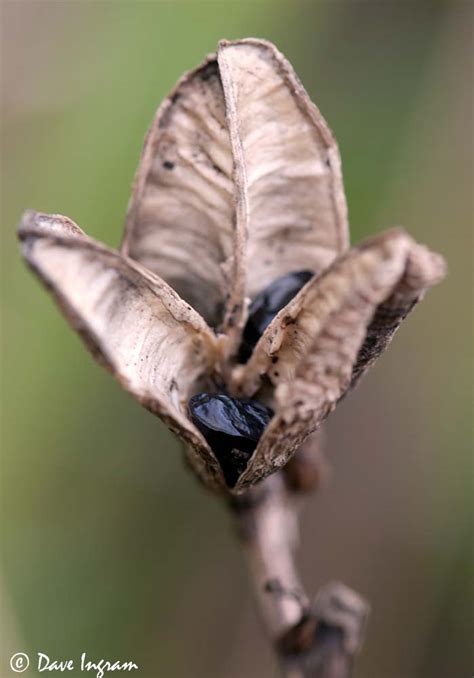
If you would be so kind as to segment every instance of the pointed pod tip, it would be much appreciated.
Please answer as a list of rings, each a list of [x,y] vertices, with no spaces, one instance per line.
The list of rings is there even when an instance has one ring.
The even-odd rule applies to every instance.
[[[400,227],[394,227],[375,237],[383,248],[387,248],[393,254],[395,250],[398,255],[402,254],[406,257],[407,263],[407,273],[413,284],[420,288],[425,287],[430,287],[440,282],[445,276],[447,272],[447,266],[446,261],[442,255],[432,251],[424,245],[419,243],[404,229]]]
[[[372,253],[378,262],[393,260],[399,262],[399,265],[403,267],[410,248],[415,244],[411,237],[401,228],[396,227],[385,231],[367,239],[357,245],[352,249],[360,253]]]
[[[247,37],[233,40],[223,39],[219,40],[218,45],[218,53],[227,48],[242,46],[252,46],[258,49],[264,48],[272,51],[277,53],[277,49],[273,43],[267,40],[259,38],[253,37]]]
[[[448,272],[448,267],[445,258],[440,254],[432,251],[424,245],[416,243],[408,256],[407,273],[411,284],[427,288],[435,285],[442,281]]]
[[[75,237],[80,236],[84,238],[85,234],[76,223],[67,217],[59,214],[48,214],[36,211],[32,209],[28,209],[22,214],[18,228],[17,233],[20,240],[24,241],[30,238],[47,237]]]
[[[430,252],[432,266],[436,280],[435,278],[435,284],[442,281],[449,271],[448,265],[446,260],[441,254],[434,252]]]
[[[39,213],[32,209],[27,209],[22,214],[18,225],[17,232],[18,238],[23,241],[30,233],[33,230]]]

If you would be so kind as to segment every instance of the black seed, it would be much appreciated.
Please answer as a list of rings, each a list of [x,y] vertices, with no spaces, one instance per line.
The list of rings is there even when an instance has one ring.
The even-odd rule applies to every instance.
[[[273,415],[272,410],[253,400],[239,400],[224,394],[199,393],[191,398],[188,405],[191,419],[204,436],[212,449],[220,464],[227,484],[232,488],[244,470],[265,428]]]
[[[304,270],[287,274],[275,280],[257,295],[250,305],[248,319],[243,332],[243,338],[239,354],[239,360],[242,364],[248,360],[258,340],[266,328],[281,309],[285,307],[289,302],[313,276],[315,272]]]

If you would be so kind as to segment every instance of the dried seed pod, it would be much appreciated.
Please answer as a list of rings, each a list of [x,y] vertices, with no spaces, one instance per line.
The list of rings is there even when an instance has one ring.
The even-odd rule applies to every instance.
[[[74,222],[58,215],[46,215],[29,211],[23,217],[19,232],[23,245],[23,253],[29,265],[51,292],[71,325],[80,335],[95,358],[115,376],[123,387],[148,409],[163,419],[187,444],[193,466],[210,486],[219,487],[224,482],[220,467],[203,437],[187,416],[186,403],[197,383],[205,384],[218,352],[218,342],[202,318],[162,280],[140,265],[86,236]]]
[[[206,486],[229,493],[220,458],[188,415],[188,401],[195,393],[221,390],[239,399],[257,399],[276,412],[247,461],[240,458],[232,492],[238,493],[284,465],[306,437],[315,431],[340,399],[388,345],[398,325],[430,286],[441,280],[445,271],[444,261],[400,231],[391,231],[349,251],[347,214],[338,149],[332,133],[285,58],[272,44],[259,40],[221,41],[217,54],[211,55],[195,70],[185,75],[160,107],[145,142],[128,211],[126,229],[120,253],[95,242],[68,218],[29,211],[22,218],[19,232],[26,261],[53,294],[65,316],[97,358],[137,400],[160,417],[183,439],[190,464]],[[317,271],[319,275],[306,283],[272,318],[264,312],[253,336],[258,340],[246,364],[235,364],[247,317],[247,299],[262,299],[263,291],[294,272]],[[249,323],[256,319],[254,306]]]
[[[237,490],[254,483],[259,474],[267,475],[270,465],[274,471],[283,466],[306,438],[317,429],[351,385],[355,365],[372,319],[378,308],[394,295],[399,288],[404,289],[406,272],[416,262],[420,294],[429,286],[439,281],[444,274],[444,264],[440,257],[426,251],[402,231],[393,229],[350,250],[345,256],[340,258],[320,276],[307,284],[267,327],[248,363],[234,369],[234,391],[241,397],[255,397],[261,385],[263,375],[274,386],[273,397],[268,403],[275,413],[245,471],[239,480]]]

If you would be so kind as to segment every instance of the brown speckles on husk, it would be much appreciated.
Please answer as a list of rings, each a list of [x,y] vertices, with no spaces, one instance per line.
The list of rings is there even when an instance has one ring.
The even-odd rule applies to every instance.
[[[148,409],[159,416],[199,452],[195,470],[216,486],[215,477],[220,475],[220,469],[205,441],[180,406],[180,399],[187,400],[196,382],[211,370],[216,359],[217,343],[213,334],[199,315],[179,298],[169,286],[149,271],[89,238],[69,220],[28,211],[21,223],[20,233],[27,263],[52,293],[65,316],[82,338],[94,357],[116,377],[123,387]]]
[[[27,211],[18,229],[26,262],[53,295],[66,318],[94,356],[136,400],[162,420],[184,443],[186,460],[204,486],[224,495],[234,513],[249,562],[261,615],[286,675],[295,678],[349,678],[354,655],[360,645],[369,606],[358,596],[337,582],[324,587],[313,603],[306,597],[294,562],[299,494],[316,489],[326,471],[318,446],[321,423],[386,348],[403,319],[445,273],[444,260],[399,230],[391,230],[350,249],[346,206],[338,147],[331,131],[284,56],[272,44],[260,39],[222,41],[199,67],[183,76],[158,110],[146,138],[133,187],[121,250],[114,251],[91,239],[68,217]],[[219,428],[221,411],[215,420],[192,408],[202,394],[215,401],[230,400],[238,412],[250,412],[249,404],[235,403],[235,398],[251,398],[275,413],[245,430],[233,427],[240,417],[226,413],[226,426]],[[277,304],[268,291],[271,284],[303,274],[302,282]]]
[[[140,403],[159,416],[186,442],[188,459],[199,476],[210,487],[228,492],[217,459],[186,414],[187,399],[204,388],[259,399],[276,412],[233,491],[240,492],[284,465],[387,346],[400,323],[430,286],[443,277],[444,261],[397,229],[381,235],[350,250],[346,207],[338,149],[332,133],[285,58],[271,43],[254,39],[221,42],[217,54],[210,55],[198,68],[184,75],[160,107],[146,137],[128,211],[126,229],[120,254],[94,241],[67,217],[26,212],[19,231],[26,261],[54,295],[66,317],[94,355]],[[245,364],[236,364],[250,300],[280,276],[303,270],[318,272],[271,321]]]

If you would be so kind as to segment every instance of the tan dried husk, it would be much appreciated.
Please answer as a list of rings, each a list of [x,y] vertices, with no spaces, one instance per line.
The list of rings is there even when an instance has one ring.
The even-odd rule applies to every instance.
[[[157,415],[185,441],[189,461],[200,478],[211,488],[228,491],[217,459],[187,415],[188,398],[200,391],[226,387],[234,395],[260,399],[273,407],[276,412],[233,492],[239,492],[282,466],[383,350],[402,320],[427,289],[444,275],[444,261],[400,231],[390,231],[348,251],[347,213],[337,145],[329,129],[284,57],[268,42],[250,39],[220,43],[217,55],[210,55],[200,67],[184,76],[159,109],[146,139],[132,194],[120,254],[94,241],[68,218],[27,211],[20,227],[26,261],[53,293],[65,315],[95,355],[136,399]],[[247,364],[236,366],[235,359],[247,313],[248,300],[276,278],[288,272],[308,268],[318,273],[270,323]]]

